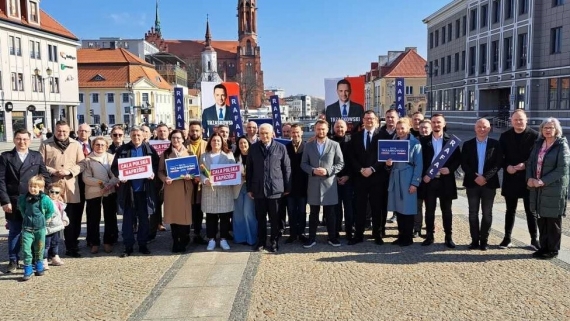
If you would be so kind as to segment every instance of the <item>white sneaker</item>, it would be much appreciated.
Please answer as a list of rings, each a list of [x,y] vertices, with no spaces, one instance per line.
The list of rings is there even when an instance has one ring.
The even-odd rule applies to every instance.
[[[220,241],[220,247],[224,250],[230,250],[230,247],[227,241],[228,240],[222,239]]]
[[[45,259],[43,261],[44,270],[49,270],[48,261],[49,260]]]
[[[51,265],[54,266],[59,266],[64,265],[64,264],[63,260],[58,256],[60,255],[56,255],[52,258]]]
[[[208,251],[212,251],[214,250],[216,246],[216,242],[215,239],[210,239],[208,243],[207,248]]]

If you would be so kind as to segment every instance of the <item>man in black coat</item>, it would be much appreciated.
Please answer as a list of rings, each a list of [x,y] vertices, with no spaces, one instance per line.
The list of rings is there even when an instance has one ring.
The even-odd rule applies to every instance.
[[[426,231],[426,238],[422,244],[424,246],[428,246],[434,243],[435,223],[435,214],[437,199],[439,198],[445,236],[445,245],[450,248],[455,248],[456,246],[452,239],[452,200],[457,198],[457,190],[455,177],[455,173],[461,162],[461,154],[458,146],[447,161],[444,166],[440,168],[436,176],[431,180],[426,173],[429,168],[436,157],[450,139],[450,137],[444,132],[445,120],[443,114],[435,114],[431,117],[432,125],[432,134],[428,136],[419,138],[422,146],[423,166],[423,178],[419,190],[422,194],[426,205],[425,217]]]
[[[17,200],[20,195],[28,193],[28,182],[31,177],[38,175],[42,175],[46,182],[46,186],[51,182],[51,178],[40,153],[29,149],[31,141],[31,134],[25,129],[20,129],[15,132],[14,139],[15,148],[10,151],[3,152],[0,158],[0,203],[4,212],[9,229],[8,240],[9,263],[6,273],[12,272],[17,268],[18,264],[20,248],[20,235],[22,228],[22,217],[17,205]]]
[[[280,235],[279,225],[280,219],[278,209],[278,200],[283,196],[289,194],[290,190],[291,174],[290,162],[285,145],[278,143],[273,140],[273,126],[269,124],[262,124],[259,128],[259,141],[253,144],[250,148],[247,160],[246,169],[246,184],[248,195],[255,201],[255,208],[258,225],[258,240],[253,250],[259,250],[263,248],[271,252],[277,252],[279,247],[278,243]],[[267,215],[269,214],[271,230],[271,247],[266,247],[267,237]]]
[[[467,196],[468,200],[470,233],[472,241],[469,248],[474,249],[480,248],[483,252],[488,249],[488,239],[492,221],[492,211],[496,190],[500,185],[498,175],[501,166],[503,155],[498,141],[488,137],[491,127],[489,121],[484,118],[480,118],[476,123],[475,127],[476,137],[467,141],[463,144],[461,153],[462,157],[461,167],[464,172],[463,186],[466,187]],[[482,217],[481,222],[479,222],[479,204],[481,204]]]
[[[522,198],[524,206],[528,228],[531,238],[531,245],[537,250],[539,250],[537,220],[536,214],[531,209],[529,203],[529,191],[526,186],[526,164],[538,135],[536,131],[527,126],[527,117],[525,111],[520,108],[513,112],[511,118],[512,128],[502,133],[499,139],[503,152],[503,183],[501,195],[504,196],[506,205],[505,222],[505,235],[503,240],[498,247],[503,248],[508,248],[511,244],[511,235],[515,220],[518,199]]]
[[[290,235],[285,243],[291,243],[298,239],[303,243],[307,240],[304,234],[306,226],[307,187],[308,185],[308,175],[301,168],[301,162],[305,144],[302,140],[303,131],[299,124],[293,124],[290,131],[292,142],[286,145],[287,153],[290,159],[291,173],[291,192],[286,198],[289,216]]]
[[[353,212],[353,199],[354,195],[353,190],[353,181],[349,162],[350,146],[350,142],[351,136],[347,135],[347,123],[343,120],[337,120],[334,125],[334,135],[331,139],[339,143],[342,152],[345,157],[345,161],[344,168],[336,175],[337,179],[337,184],[338,202],[336,210],[336,225],[337,233],[336,238],[338,239],[342,227],[343,215],[345,222],[345,227],[346,239],[348,240],[352,239],[354,222]]]

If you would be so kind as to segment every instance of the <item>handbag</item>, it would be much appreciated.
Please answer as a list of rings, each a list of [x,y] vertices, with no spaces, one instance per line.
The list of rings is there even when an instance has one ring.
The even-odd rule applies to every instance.
[[[50,235],[54,233],[58,232],[64,229],[65,228],[64,223],[62,219],[60,214],[57,211],[46,223],[46,235]]]

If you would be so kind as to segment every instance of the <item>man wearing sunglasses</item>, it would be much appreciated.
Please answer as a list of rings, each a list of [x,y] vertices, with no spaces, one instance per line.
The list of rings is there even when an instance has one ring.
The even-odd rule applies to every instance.
[[[124,131],[122,127],[123,126],[117,125],[112,128],[111,133],[112,144],[109,147],[108,152],[112,154],[115,154],[116,150],[121,146],[124,144]]]

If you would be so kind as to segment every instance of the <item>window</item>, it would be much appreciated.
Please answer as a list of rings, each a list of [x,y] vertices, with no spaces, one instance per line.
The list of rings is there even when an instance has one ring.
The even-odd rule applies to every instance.
[[[465,36],[467,32],[467,18],[468,17],[464,16],[462,18],[462,31],[463,29],[462,35]]]
[[[553,0],[553,7],[559,6],[564,4],[566,2],[563,0]]]
[[[505,18],[504,18],[505,20],[513,18],[514,0],[505,0],[505,15],[504,13]]]
[[[34,74],[31,75],[32,88],[32,92],[38,92],[39,90],[38,83],[39,85],[39,77]]]
[[[519,15],[528,14],[529,4],[528,0],[519,0]]]
[[[455,23],[455,37],[456,39],[460,37],[460,19],[457,19]]]
[[[434,46],[433,31],[431,34],[430,32],[429,39],[429,44],[431,50]]]
[[[480,27],[482,28],[487,27],[488,21],[488,5],[486,4],[482,6],[481,7],[481,18]]]
[[[444,26],[442,27],[441,36],[442,36],[441,43],[444,44],[446,43],[446,27]]]
[[[22,56],[21,45],[21,38],[19,37],[15,37],[15,47],[16,55],[18,56]]]
[[[97,93],[93,93],[92,96],[92,103],[99,103],[99,94]]]
[[[22,73],[18,73],[17,76],[18,86],[18,90],[20,91],[24,91],[24,84],[23,75]]]
[[[9,36],[9,45],[10,45],[9,49],[10,55],[15,55],[15,40],[14,36]]]
[[[462,51],[461,64],[461,70],[463,71],[465,70],[466,60],[466,51],[464,50]]]
[[[79,93],[79,102],[82,103],[84,102],[84,95],[83,93]]]
[[[447,63],[446,67],[447,73],[450,73],[451,71],[452,66],[451,55],[448,55],[447,58]]]
[[[561,52],[562,39],[561,37],[562,27],[551,28],[551,34],[550,32],[551,37],[550,44],[550,53],[552,54],[556,54]]]
[[[123,123],[128,124],[130,123],[130,114],[124,114],[123,117]]]
[[[100,119],[100,115],[93,115],[93,120],[95,124],[99,124],[101,123]]]
[[[36,50],[37,50],[35,55],[36,57],[36,59],[41,59],[41,51],[40,42],[36,42]]]
[[[12,1],[8,1],[8,9],[9,15],[16,18],[20,18],[20,15],[17,1],[11,0]]]
[[[450,22],[447,27],[448,33],[448,42],[452,40],[452,25]]]
[[[114,103],[114,94],[112,93],[108,93],[107,96],[107,102],[110,103]]]
[[[36,23],[40,22],[39,21],[38,11],[38,7],[37,3],[29,1],[30,9],[30,21]]]
[[[57,52],[57,46],[53,45],[48,45],[48,60],[53,62],[57,62],[58,61]]]
[[[563,110],[569,109],[570,88],[570,78],[562,78],[561,80],[560,105],[560,109],[565,109]]]
[[[15,72],[12,72],[11,75],[12,91],[17,91],[18,89],[17,80],[17,76]]]
[[[518,54],[519,58],[518,65],[519,68],[526,67],[527,63],[527,43],[528,37],[527,33],[523,33],[518,35]]]
[[[35,43],[34,41],[30,41],[30,58],[34,59],[35,57]]]
[[[425,95],[427,91],[426,88],[426,86],[421,86],[419,87],[420,89],[420,95]]]
[[[512,52],[513,50],[512,45],[513,47],[512,41],[512,37],[507,37],[509,38],[504,38],[503,42],[503,46],[504,62],[503,70],[510,70],[512,66]]]
[[[469,97],[468,106],[467,110],[474,110],[475,100],[475,92],[473,90],[469,90],[468,93]]]
[[[110,114],[109,116],[108,114],[108,121],[109,125],[114,124],[115,124],[115,115]]]
[[[85,119],[84,115],[78,115],[78,123],[81,124],[85,123]]]
[[[435,46],[436,48],[439,44],[439,30],[436,30],[435,33],[434,37],[435,39]]]
[[[59,93],[59,78],[55,77],[51,77],[53,78],[50,78],[50,92],[53,93]]]
[[[558,100],[558,79],[556,78],[551,78],[553,79],[549,79],[549,86],[548,105],[548,109],[558,109],[558,104],[557,106]]]
[[[405,94],[408,95],[413,95],[413,86],[406,86],[405,89]]]
[[[455,106],[456,110],[464,110],[464,93],[463,88],[460,88],[458,89],[457,98],[455,102]]]
[[[439,66],[438,60],[436,60],[438,59],[434,60],[434,65],[433,74],[434,76],[438,76]]]
[[[476,30],[477,26],[477,9],[472,9],[470,12],[470,31]]]
[[[491,65],[491,72],[495,72],[498,70],[499,54],[499,44],[497,39],[496,41],[492,41],[491,46],[491,52],[492,56]]]
[[[479,50],[479,58],[480,68],[479,72],[482,74],[485,74],[487,70],[487,44],[481,44]]]
[[[459,57],[459,53],[455,53],[454,60],[454,71],[457,72],[459,71],[460,63]]]
[[[476,56],[476,48],[477,47],[473,46],[469,48],[469,75],[471,75],[475,74]]]
[[[130,102],[129,97],[129,93],[122,93],[122,102],[124,103],[128,103]]]
[[[526,89],[525,86],[520,86],[518,87],[517,88],[517,104],[516,108],[521,109],[525,109],[525,93]]]
[[[142,93],[142,101],[144,102],[148,102],[149,100],[149,94],[147,93]]]
[[[440,60],[441,75],[444,75],[446,71],[445,68],[445,59],[443,56]]]
[[[493,0],[492,5],[492,23],[499,23],[500,21],[500,0]]]

